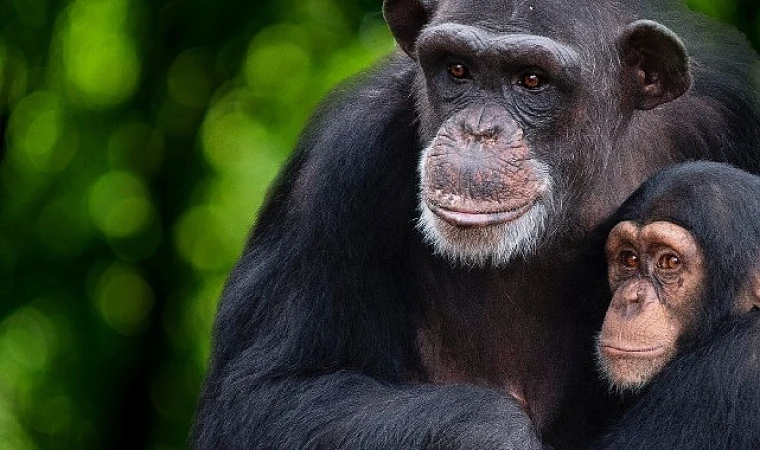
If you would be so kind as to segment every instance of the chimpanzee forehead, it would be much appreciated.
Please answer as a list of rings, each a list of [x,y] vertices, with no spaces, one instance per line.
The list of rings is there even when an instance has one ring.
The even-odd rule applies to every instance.
[[[488,58],[489,54],[518,60],[522,59],[531,60],[549,72],[570,71],[579,67],[581,62],[577,53],[574,49],[549,38],[532,34],[516,33],[496,33],[474,26],[449,23],[429,26],[423,31],[417,42],[419,52],[430,52],[440,47],[458,48],[460,52],[466,52]]]
[[[622,221],[615,226],[609,234],[607,245],[608,256],[614,256],[614,251],[620,248],[622,244],[634,246],[640,253],[653,253],[659,251],[663,248],[668,248],[675,251],[684,258],[688,258],[692,261],[703,260],[703,252],[698,242],[690,231],[676,224],[665,221],[659,221],[643,224],[631,221]]]
[[[584,34],[589,33],[598,28],[594,34],[598,35],[598,31],[617,31],[617,28],[636,19],[632,13],[622,8],[620,1],[588,0],[573,1],[559,0],[509,0],[495,1],[473,0],[442,0],[437,8],[433,23],[453,22],[478,26],[498,32],[528,32],[551,37]]]

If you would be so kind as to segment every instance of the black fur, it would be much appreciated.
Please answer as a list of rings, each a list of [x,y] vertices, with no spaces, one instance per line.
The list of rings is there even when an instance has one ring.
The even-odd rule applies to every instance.
[[[757,172],[760,125],[752,80],[757,57],[739,34],[715,25],[667,1],[503,1],[458,0],[414,2],[411,13],[398,29],[402,36],[417,36],[418,20],[471,25],[496,33],[527,32],[549,37],[575,48],[582,59],[582,73],[567,100],[575,114],[526,135],[542,148],[559,196],[547,232],[534,253],[497,267],[463,268],[433,254],[416,229],[418,215],[418,160],[436,121],[417,62],[401,51],[335,92],[317,111],[260,215],[249,242],[225,289],[216,320],[211,360],[191,436],[192,448],[321,449],[445,449],[538,448],[536,433],[557,448],[571,448],[601,429],[610,413],[593,369],[593,339],[607,300],[594,268],[584,258],[588,232],[647,177],[670,162],[701,158],[726,161]],[[680,35],[691,58],[692,89],[684,96],[649,111],[637,110],[621,88],[621,64],[615,41],[629,23],[642,18],[659,20]],[[512,398],[504,394],[505,381],[523,389],[535,426]],[[460,369],[449,385],[433,371],[437,357]],[[390,14],[401,0],[387,3],[386,14]]]
[[[711,449],[752,450],[760,447],[760,311],[739,314],[735,308],[737,297],[750,283],[750,274],[760,269],[760,183],[759,177],[722,164],[701,162],[681,165],[665,170],[646,182],[621,208],[612,221],[632,220],[642,224],[660,220],[677,224],[689,230],[699,242],[706,259],[708,283],[700,320],[677,354],[637,397],[633,405],[597,447],[601,449],[642,450],[677,449],[684,450]]]

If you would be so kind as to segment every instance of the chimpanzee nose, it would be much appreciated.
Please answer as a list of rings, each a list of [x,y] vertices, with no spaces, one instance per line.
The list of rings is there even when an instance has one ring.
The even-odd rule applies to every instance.
[[[619,296],[615,296],[614,301],[614,308],[618,310],[620,314],[627,317],[635,315],[641,312],[646,306],[648,299],[652,297],[652,293],[650,287],[650,283],[640,280],[636,280],[621,288],[621,292]]]
[[[506,109],[502,106],[494,104],[487,104],[467,109],[461,113],[463,117],[462,125],[464,133],[479,140],[482,139],[495,139],[501,136],[510,136],[516,132],[518,128],[517,124]]]

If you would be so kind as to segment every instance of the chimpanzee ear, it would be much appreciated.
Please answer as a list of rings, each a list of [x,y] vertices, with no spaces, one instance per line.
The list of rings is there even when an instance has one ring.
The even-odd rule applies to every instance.
[[[623,67],[624,84],[630,85],[633,104],[636,109],[648,110],[679,97],[689,89],[692,83],[692,78],[689,66],[689,58],[684,44],[676,34],[665,26],[651,20],[639,20],[628,25],[623,31],[617,42]]]
[[[384,0],[383,7],[383,11],[384,17],[398,45],[412,58],[416,58],[414,48],[417,39],[423,27],[427,24],[431,17],[435,4],[435,0]]]
[[[760,270],[756,269],[751,273],[751,285],[749,291],[749,298],[745,309],[754,310],[760,310]]]

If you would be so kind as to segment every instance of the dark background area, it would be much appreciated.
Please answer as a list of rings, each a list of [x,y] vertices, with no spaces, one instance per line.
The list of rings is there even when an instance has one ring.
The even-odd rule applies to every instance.
[[[212,0],[0,0],[0,299],[0,449],[186,448],[186,437],[208,357],[210,330],[221,287],[243,244],[266,189],[289,152],[314,106],[338,81],[365,68],[394,47],[380,12],[381,0],[282,0],[266,2]],[[760,48],[760,3],[755,0],[690,0],[689,5],[739,27]]]

